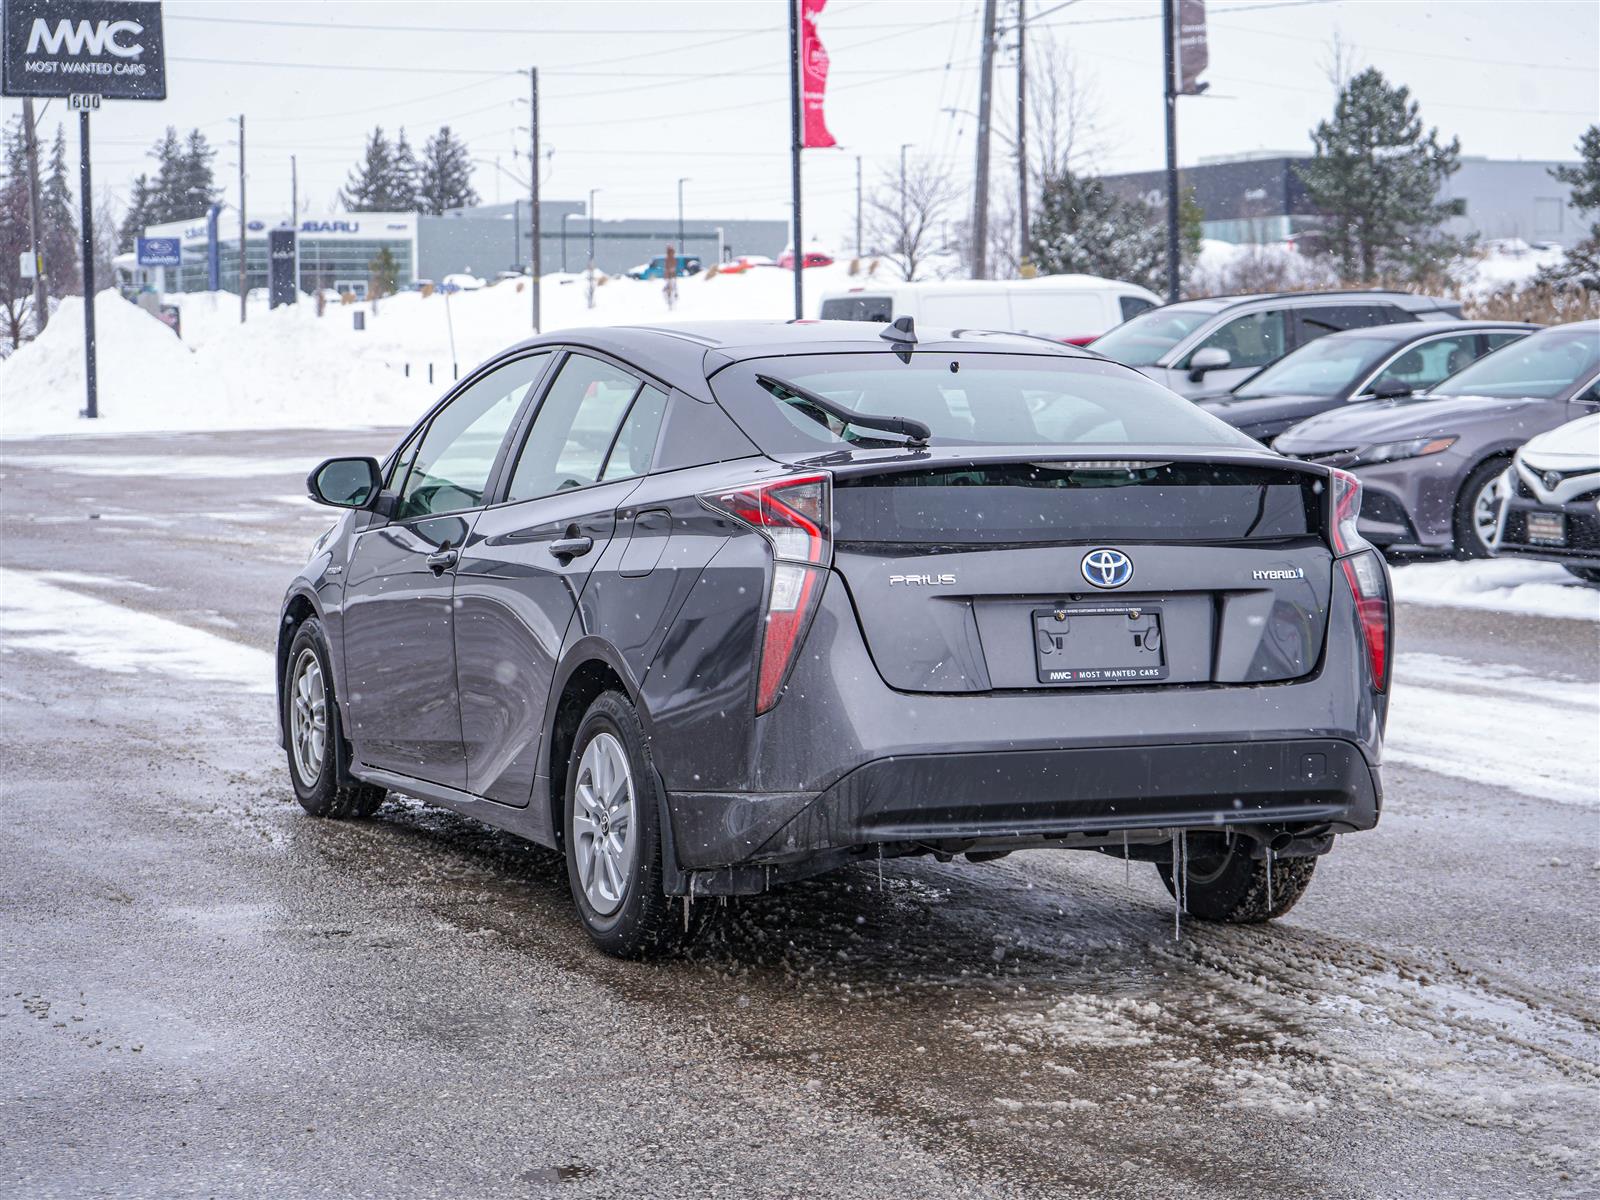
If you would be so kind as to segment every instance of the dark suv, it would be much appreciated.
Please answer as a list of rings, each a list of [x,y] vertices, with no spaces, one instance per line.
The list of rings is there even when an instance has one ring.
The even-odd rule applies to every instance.
[[[578,913],[602,948],[630,956],[669,946],[684,927],[670,899],[748,894],[847,863],[908,854],[992,858],[1026,847],[1078,847],[1152,862],[1194,915],[1225,921],[1265,921],[1294,904],[1335,834],[1372,827],[1378,818],[1390,622],[1385,564],[1355,533],[1360,488],[1344,473],[1281,458],[1134,371],[1076,349],[1009,334],[917,332],[906,318],[887,328],[842,322],[758,323],[570,331],[525,342],[480,368],[434,408],[387,459],[330,459],[309,476],[312,498],[350,509],[319,541],[285,597],[278,653],[282,732],[299,801],[316,815],[368,815],[390,789],[437,802],[564,852]]]

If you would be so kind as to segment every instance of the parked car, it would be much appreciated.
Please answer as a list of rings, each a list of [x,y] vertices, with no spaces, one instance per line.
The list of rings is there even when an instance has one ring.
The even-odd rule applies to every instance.
[[[1366,486],[1360,529],[1373,542],[1388,549],[1487,556],[1498,513],[1493,485],[1518,447],[1534,436],[1600,408],[1600,322],[1591,321],[1545,329],[1488,355],[1424,395],[1349,406],[1313,417],[1278,436],[1273,446],[1285,454],[1352,471]]]
[[[778,267],[777,263],[771,257],[755,255],[744,255],[733,257],[722,263],[718,264],[718,272],[722,274],[741,274],[749,270],[761,267]]]
[[[820,250],[810,249],[805,252],[804,265],[805,269],[830,266],[834,264],[835,260],[833,256]],[[795,261],[793,247],[786,247],[780,256],[777,264],[780,268],[793,270]]]
[[[1133,366],[1182,394],[1190,396],[1225,392],[1298,347],[1340,330],[1423,320],[1453,320],[1462,318],[1458,302],[1398,292],[1349,291],[1341,292],[1265,294],[1190,300],[1164,306],[1135,317],[1090,344],[1108,358]]]
[[[1024,332],[1075,344],[1090,342],[1102,332],[1161,303],[1157,295],[1135,284],[1076,274],[1009,281],[956,280],[862,285],[824,293],[819,311],[822,319],[888,322],[909,315],[917,324]]]
[[[435,406],[386,459],[330,458],[308,476],[311,498],[346,509],[287,589],[278,642],[281,731],[297,799],[313,815],[370,815],[390,789],[460,811],[562,852],[581,922],[605,951],[632,956],[664,948],[682,935],[690,898],[749,894],[850,863],[925,853],[985,860],[1030,847],[1077,847],[1151,861],[1196,917],[1261,922],[1290,908],[1337,835],[1376,824],[1390,644],[1389,586],[1382,557],[1355,534],[1360,485],[1348,474],[1279,457],[1131,370],[1077,349],[1009,335],[921,331],[905,320],[891,330],[850,323],[737,322],[576,330],[530,339],[486,363]]]
[[[628,270],[627,275],[637,280],[665,279],[667,255],[656,255],[648,263],[640,264]],[[689,256],[677,257],[674,270],[677,277],[685,277],[697,274],[702,268],[702,262],[699,256]]]
[[[1459,322],[1410,322],[1337,332],[1304,345],[1249,378],[1221,397],[1197,397],[1199,405],[1247,434],[1267,443],[1288,427],[1318,413],[1358,401],[1399,398],[1426,391],[1488,353],[1534,332],[1540,326],[1520,323],[1463,321]]]
[[[448,294],[458,292],[480,290],[486,286],[486,281],[469,273],[453,273],[444,275],[440,291]]]
[[[1557,562],[1586,582],[1600,587],[1600,413],[1581,417],[1531,439],[1515,455],[1511,466],[1497,479],[1498,513],[1490,543],[1495,556],[1520,556]]]

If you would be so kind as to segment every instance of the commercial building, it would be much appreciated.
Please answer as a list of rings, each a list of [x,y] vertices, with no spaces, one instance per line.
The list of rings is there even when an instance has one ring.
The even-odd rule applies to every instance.
[[[1289,240],[1317,226],[1321,217],[1294,168],[1311,160],[1306,155],[1272,151],[1204,160],[1180,172],[1180,188],[1191,189],[1203,214],[1203,237],[1231,243],[1262,243]],[[1476,234],[1481,240],[1512,238],[1569,246],[1582,238],[1586,228],[1568,204],[1571,188],[1550,176],[1551,168],[1578,164],[1549,161],[1498,160],[1462,157],[1459,170],[1445,183],[1439,199],[1459,201],[1463,212],[1445,224],[1446,231],[1457,235]],[[1165,172],[1149,171],[1107,176],[1105,182],[1116,193],[1160,206],[1165,202]]]
[[[301,220],[297,226],[298,278],[302,291],[367,282],[374,260],[386,249],[394,260],[400,285],[462,272],[490,279],[503,270],[526,270],[530,259],[529,205],[525,202],[458,209],[438,217],[406,213],[339,213]],[[168,292],[209,290],[215,261],[217,288],[238,291],[238,221],[222,211],[213,221],[204,216],[147,227],[145,237],[177,238],[181,245],[181,266],[134,268],[132,282]],[[781,220],[685,221],[682,253],[699,256],[706,264],[739,254],[763,254],[776,258],[787,243],[788,224]],[[679,243],[676,217],[598,221],[594,224],[594,256],[598,270],[616,275]],[[586,269],[589,252],[589,222],[582,201],[541,201],[541,270],[546,274]],[[271,215],[247,221],[245,233],[246,287],[263,289],[268,283],[268,235],[272,230],[291,228],[288,217]]]

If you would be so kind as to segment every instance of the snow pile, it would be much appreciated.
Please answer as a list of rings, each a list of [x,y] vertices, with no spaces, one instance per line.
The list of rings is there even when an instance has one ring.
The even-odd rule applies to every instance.
[[[1600,589],[1588,586],[1556,564],[1524,559],[1507,558],[1458,562],[1424,563],[1393,567],[1392,574],[1395,598],[1404,603],[1479,609],[1551,617],[1600,621]]]
[[[1202,241],[1199,255],[1189,280],[1188,289],[1191,295],[1222,295],[1337,286],[1337,277],[1326,262],[1301,254],[1291,243],[1237,244],[1208,239]]]
[[[1535,248],[1519,238],[1496,239],[1484,245],[1482,256],[1473,263],[1464,284],[1464,293],[1475,296],[1484,296],[1507,287],[1520,289],[1530,284],[1541,268],[1558,266],[1565,259],[1564,251],[1558,247]]]

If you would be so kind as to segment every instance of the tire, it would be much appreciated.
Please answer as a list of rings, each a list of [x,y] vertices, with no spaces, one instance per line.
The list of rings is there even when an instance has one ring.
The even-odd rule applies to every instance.
[[[1567,571],[1590,586],[1600,587],[1600,568],[1579,566],[1571,564],[1562,564]]]
[[[677,948],[685,938],[676,909],[662,887],[659,781],[638,714],[623,694],[608,690],[591,703],[578,728],[566,773],[563,833],[569,884],[580,920],[594,943],[606,953],[619,958],[637,959],[658,956]]]
[[[369,817],[378,810],[387,794],[385,788],[361,782],[349,773],[349,758],[335,695],[326,642],[319,619],[311,617],[300,624],[290,645],[282,692],[282,718],[290,776],[298,802],[310,815],[335,819]]]
[[[1457,558],[1474,559],[1490,557],[1491,551],[1487,537],[1494,524],[1494,505],[1488,493],[1494,481],[1505,469],[1505,460],[1491,459],[1478,465],[1468,476],[1458,496],[1453,522],[1454,551]],[[1487,528],[1482,525],[1482,521],[1488,521]]]
[[[1311,857],[1274,859],[1270,865],[1270,889],[1268,860],[1251,858],[1244,839],[1228,840],[1216,835],[1189,835],[1185,911],[1198,919],[1231,924],[1257,924],[1282,916],[1292,908],[1308,888],[1318,859]],[[1172,864],[1157,863],[1158,872],[1168,891],[1177,896]]]

